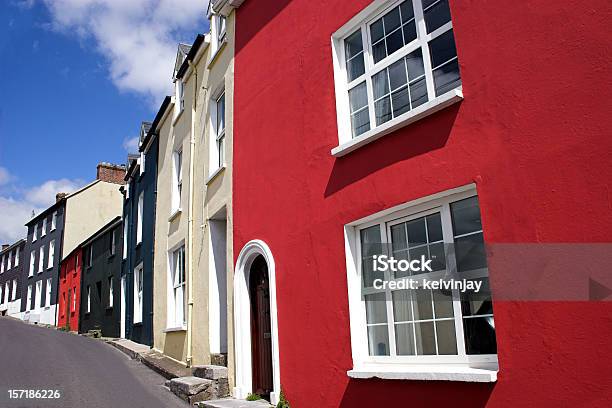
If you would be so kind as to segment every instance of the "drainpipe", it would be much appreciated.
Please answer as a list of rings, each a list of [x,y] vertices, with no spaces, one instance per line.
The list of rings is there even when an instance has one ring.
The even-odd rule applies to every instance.
[[[191,367],[193,358],[192,353],[193,321],[193,254],[193,243],[194,199],[193,195],[194,185],[194,175],[195,145],[196,141],[195,136],[195,121],[197,101],[197,70],[191,61],[187,61],[193,72],[194,78],[194,92],[191,116],[190,149],[189,176],[189,196],[188,228],[187,232],[188,252],[187,264],[188,278],[188,308],[187,331],[187,355],[186,362],[188,367]]]

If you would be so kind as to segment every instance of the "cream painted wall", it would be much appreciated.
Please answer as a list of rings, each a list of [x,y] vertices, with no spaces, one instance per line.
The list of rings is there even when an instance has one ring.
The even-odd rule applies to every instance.
[[[119,190],[120,185],[97,180],[84,188],[67,197],[63,244],[61,257],[62,259],[73,251],[80,244],[117,216],[121,216],[122,212],[122,195]]]

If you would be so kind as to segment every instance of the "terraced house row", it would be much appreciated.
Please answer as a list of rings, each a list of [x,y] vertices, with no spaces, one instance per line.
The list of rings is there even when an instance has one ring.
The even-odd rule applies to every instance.
[[[612,350],[609,341],[592,348],[591,339],[609,336],[611,303],[590,301],[586,290],[571,298],[495,297],[507,282],[531,282],[522,267],[494,268],[484,244],[610,243],[610,153],[612,144],[604,131],[611,105],[591,67],[609,65],[611,54],[602,52],[609,24],[597,10],[610,10],[606,2],[552,4],[538,0],[520,4],[442,0],[333,0],[321,3],[304,0],[213,0],[207,7],[210,31],[196,36],[192,44],[178,44],[172,80],[175,92],[164,99],[155,117],[140,125],[139,151],[129,156],[125,166],[100,164],[96,182],[64,197],[29,222],[27,238],[2,249],[2,313],[85,332],[91,330],[145,344],[187,367],[208,364],[228,366],[231,395],[241,399],[254,392],[276,404],[282,390],[294,407],[348,407],[396,405],[401,399],[421,406],[471,406],[596,405],[611,377],[605,359],[598,357]],[[373,270],[370,258],[377,253],[409,260],[425,256],[435,260],[431,280],[453,273],[494,289],[474,298],[458,291],[379,288],[374,280],[398,281],[407,275]],[[587,288],[589,275],[579,269],[577,277]]]

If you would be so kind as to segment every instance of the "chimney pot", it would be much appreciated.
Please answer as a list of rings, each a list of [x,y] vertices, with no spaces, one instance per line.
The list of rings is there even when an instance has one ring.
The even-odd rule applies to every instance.
[[[65,198],[68,194],[66,193],[57,193],[56,196],[56,203]]]
[[[9,244],[2,244],[2,251],[3,251],[9,247],[11,245]]]

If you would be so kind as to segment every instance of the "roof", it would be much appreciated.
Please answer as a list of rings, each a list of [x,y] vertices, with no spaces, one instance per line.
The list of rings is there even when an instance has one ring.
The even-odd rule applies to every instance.
[[[143,152],[145,148],[149,143],[150,139],[157,134],[157,127],[164,116],[165,112],[171,101],[171,96],[166,96],[163,101],[152,123],[151,123],[148,131],[142,142],[139,150]]]
[[[151,127],[151,122],[149,122],[143,121],[141,124],[139,140],[140,144],[142,144],[142,142],[149,131]]]
[[[53,204],[43,211],[33,217],[23,225],[28,226],[30,226],[29,225],[39,221],[42,217],[47,215],[59,207],[66,201],[69,196],[70,195],[67,195],[58,200]]]
[[[176,74],[176,78],[179,79],[183,77],[187,70],[189,66],[189,62],[193,60],[197,54],[200,47],[204,41],[205,37],[203,34],[198,34],[186,57],[183,61],[181,65]]]
[[[16,242],[12,244],[8,247],[0,251],[0,255],[2,255],[13,250],[15,248],[22,245],[23,243],[24,245],[26,241],[25,239],[21,239]]]
[[[127,157],[127,163],[126,168],[127,166],[126,174],[124,178],[125,182],[126,181],[130,178],[130,176],[135,169],[138,163],[139,155],[137,154],[128,154]]]
[[[231,11],[232,9],[236,9],[240,7],[244,2],[244,0],[210,0],[209,7],[209,14],[211,9],[216,13],[227,16]]]

